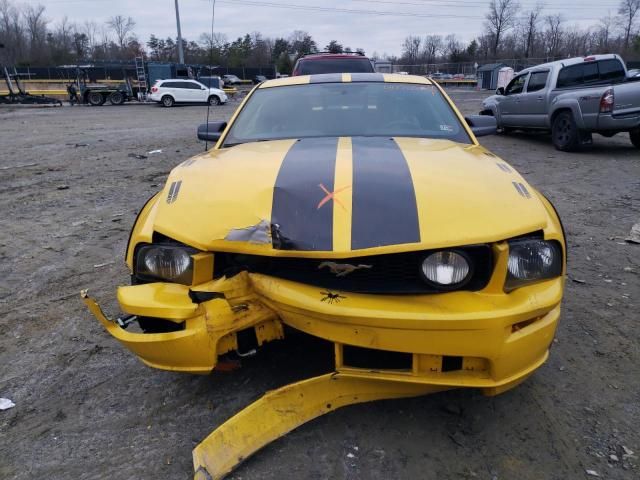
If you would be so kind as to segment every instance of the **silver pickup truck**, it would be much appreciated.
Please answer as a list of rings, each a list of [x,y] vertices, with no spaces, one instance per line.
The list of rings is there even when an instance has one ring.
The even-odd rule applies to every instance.
[[[494,95],[484,100],[481,114],[494,116],[500,129],[505,133],[516,129],[533,130],[551,130],[553,145],[561,151],[573,151],[592,143],[592,132],[608,137],[623,132],[628,132],[633,145],[640,149],[640,80],[627,72],[625,64],[618,55],[608,54],[574,58],[539,65],[519,72],[504,89],[499,88]]]

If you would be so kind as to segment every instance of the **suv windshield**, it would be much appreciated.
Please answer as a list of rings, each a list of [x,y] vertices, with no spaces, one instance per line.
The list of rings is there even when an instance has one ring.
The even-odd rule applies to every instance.
[[[431,85],[396,83],[377,83],[356,82],[352,83],[326,83],[286,86],[258,89],[250,98],[234,122],[224,142],[224,147],[246,142],[297,138],[348,136],[387,136],[435,138],[447,139],[462,143],[472,143],[470,137],[450,106],[437,88]]]
[[[371,61],[366,58],[359,58],[335,58],[331,59],[327,58],[305,59],[301,59],[298,66],[295,70],[297,75],[306,75],[332,73],[373,73],[374,71]]]

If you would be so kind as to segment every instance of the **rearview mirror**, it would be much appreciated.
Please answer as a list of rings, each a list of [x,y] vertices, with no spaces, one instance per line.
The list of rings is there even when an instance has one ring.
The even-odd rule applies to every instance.
[[[476,137],[492,135],[497,133],[497,122],[495,117],[487,115],[471,115],[464,118]]]
[[[496,95],[504,95],[505,93],[504,87],[498,87],[496,90]]]
[[[211,122],[207,124],[202,124],[198,126],[197,132],[197,136],[199,140],[207,141],[212,142],[216,142],[220,137],[227,125],[227,122]]]

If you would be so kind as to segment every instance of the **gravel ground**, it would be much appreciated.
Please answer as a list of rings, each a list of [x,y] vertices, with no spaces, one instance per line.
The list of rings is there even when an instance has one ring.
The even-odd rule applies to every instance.
[[[329,353],[310,340],[273,344],[235,373],[199,377],[151,370],[140,363],[105,332],[80,302],[78,291],[89,287],[108,313],[117,311],[113,287],[129,282],[122,258],[131,225],[144,201],[161,187],[171,168],[204,148],[195,138],[195,126],[205,120],[204,107],[117,106],[38,109],[0,108],[0,396],[14,400],[16,407],[0,412],[0,479],[186,479],[192,477],[191,449],[218,425],[269,389],[322,372]],[[640,432],[640,321],[640,247],[622,240],[640,218],[640,154],[623,134],[610,139],[596,136],[594,147],[577,155],[555,152],[547,135],[515,134],[482,138],[484,144],[511,163],[554,202],[566,225],[569,247],[569,273],[562,320],[549,361],[526,383],[500,397],[486,398],[473,391],[457,390],[421,398],[350,406],[311,422],[254,455],[231,476],[236,479],[328,478],[343,479],[583,479],[591,469],[604,479],[639,479]],[[466,114],[479,111],[482,95],[476,92],[453,91],[454,99]],[[212,119],[229,119],[236,104],[213,109]],[[144,159],[129,157],[156,149],[163,150]]]

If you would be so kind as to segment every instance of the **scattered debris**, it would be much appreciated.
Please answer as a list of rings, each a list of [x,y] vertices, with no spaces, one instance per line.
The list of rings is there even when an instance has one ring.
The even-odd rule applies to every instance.
[[[571,280],[576,283],[581,284],[586,284],[587,282],[583,279],[573,278],[572,276]]]
[[[594,470],[587,469],[586,472],[587,475],[589,476],[596,477],[600,477],[600,475]]]
[[[30,163],[26,164],[22,164],[6,166],[0,167],[0,170],[7,170],[12,169],[25,168],[40,165],[37,163]]]
[[[145,159],[149,158],[145,155],[139,154],[130,153],[129,152],[128,157],[132,158],[141,159]]]
[[[69,186],[67,185],[60,185],[55,188],[58,190],[68,190],[69,188]]]
[[[637,223],[633,225],[633,226],[628,237],[625,238],[625,241],[629,243],[640,244],[640,223]]]
[[[614,462],[618,462],[619,461],[619,457],[617,455],[613,454],[611,454],[610,456],[609,454],[609,459]]]
[[[163,150],[161,149],[155,149],[157,150],[153,150],[146,153],[149,155],[157,154],[159,153],[163,153]]]
[[[13,403],[10,399],[6,398],[0,398],[0,411],[8,410],[9,409],[15,407],[15,403]]]
[[[85,220],[80,220],[82,221],[78,221],[72,222],[72,226],[75,227],[82,225],[88,222]]]
[[[346,458],[355,458],[355,455],[354,454],[349,452],[346,456],[348,457]]]
[[[623,458],[634,456],[634,452],[627,447],[626,446],[622,446],[623,452],[624,450]]]
[[[83,147],[88,147],[89,145],[90,144],[82,143],[76,143],[74,146],[74,148]]]
[[[634,272],[634,269],[631,267],[624,267],[623,271],[624,270],[626,272]]]
[[[109,262],[98,264],[94,264],[93,267],[96,268],[101,268],[105,266],[110,265],[114,263],[114,261],[109,261]]]

